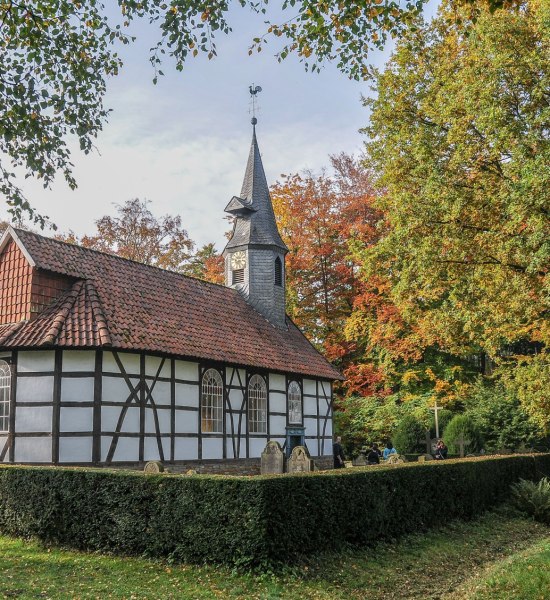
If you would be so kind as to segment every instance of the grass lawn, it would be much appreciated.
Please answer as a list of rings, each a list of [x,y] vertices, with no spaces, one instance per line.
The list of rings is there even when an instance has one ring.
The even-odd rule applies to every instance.
[[[470,523],[456,522],[443,529],[404,538],[392,544],[380,544],[374,548],[327,555],[284,573],[259,575],[234,572],[225,568],[176,565],[136,558],[125,558],[44,547],[38,544],[0,536],[0,598],[126,598],[130,599],[221,598],[301,599],[305,598],[336,599],[358,598],[371,600],[444,598],[451,599],[487,599],[550,600],[550,527],[501,513],[492,513]]]

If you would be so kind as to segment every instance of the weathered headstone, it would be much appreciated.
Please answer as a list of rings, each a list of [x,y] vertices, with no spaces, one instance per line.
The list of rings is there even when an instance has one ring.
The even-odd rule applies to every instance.
[[[269,441],[261,455],[261,474],[279,474],[284,473],[284,453],[280,444],[275,441]]]
[[[150,461],[145,464],[144,471],[146,473],[152,474],[155,473],[160,473],[164,471],[164,465],[159,461]]]
[[[465,447],[469,445],[472,442],[469,440],[465,440],[463,434],[461,433],[459,437],[456,439],[455,443],[457,443],[459,447],[460,457],[460,458],[464,458],[465,454]]]
[[[390,455],[386,462],[386,464],[392,464],[390,465],[400,464],[405,462],[404,459],[397,454],[394,454]]]
[[[296,446],[292,451],[291,455],[288,461],[288,473],[309,472],[313,471],[313,461],[310,457],[308,450],[303,446]]]
[[[423,462],[430,461],[434,460],[434,457],[430,454],[425,454],[418,457],[418,462]]]
[[[353,466],[367,466],[367,462],[366,457],[364,453],[360,453],[358,457],[352,462]]]

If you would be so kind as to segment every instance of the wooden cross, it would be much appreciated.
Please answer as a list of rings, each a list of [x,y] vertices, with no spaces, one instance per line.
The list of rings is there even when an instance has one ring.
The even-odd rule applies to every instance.
[[[465,450],[465,446],[469,445],[472,442],[469,440],[465,440],[462,432],[460,435],[455,441],[459,446],[460,457],[464,459],[465,453],[464,455]]]
[[[443,409],[437,405],[437,400],[434,401],[434,406],[429,409],[435,412],[435,420],[436,438],[438,438],[438,440],[440,436],[439,432],[438,411]]]

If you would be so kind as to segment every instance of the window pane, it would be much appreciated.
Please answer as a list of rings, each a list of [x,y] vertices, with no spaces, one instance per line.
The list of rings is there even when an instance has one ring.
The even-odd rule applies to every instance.
[[[223,433],[223,398],[224,388],[222,378],[219,372],[214,369],[209,369],[203,374],[202,385],[201,412],[201,428],[203,432],[210,433]]]

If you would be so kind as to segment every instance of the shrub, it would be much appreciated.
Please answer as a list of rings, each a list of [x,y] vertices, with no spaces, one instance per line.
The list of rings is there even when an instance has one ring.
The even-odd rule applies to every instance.
[[[477,452],[482,449],[483,442],[480,430],[473,419],[466,414],[457,415],[450,421],[445,430],[444,440],[451,454],[460,454],[460,442],[461,436],[464,441],[470,442],[465,446],[465,453]]]
[[[396,449],[399,454],[411,454],[425,451],[426,446],[424,440],[426,436],[426,429],[420,421],[411,415],[406,415],[400,420],[393,437],[393,443]]]
[[[519,510],[532,516],[535,520],[550,524],[550,481],[546,476],[537,483],[529,480],[522,479],[512,486],[512,502]]]
[[[292,561],[306,556],[351,544],[359,546],[440,525],[457,518],[473,518],[508,496],[510,485],[521,478],[538,480],[540,471],[550,473],[550,455],[516,456],[407,464],[397,467],[381,467],[273,477],[178,476],[169,474],[147,475],[140,473],[86,469],[9,466],[0,466],[0,531],[6,534],[35,537],[48,542],[84,549],[171,558],[189,562],[216,562],[237,565],[269,564]],[[445,498],[443,510],[433,510],[439,498]]]
[[[514,450],[523,447],[533,447],[541,444],[545,436],[539,425],[531,419],[520,403],[518,399],[500,383],[490,385],[480,379],[474,385],[466,405],[466,413],[476,422],[482,433],[486,450],[493,451],[504,449]]]

